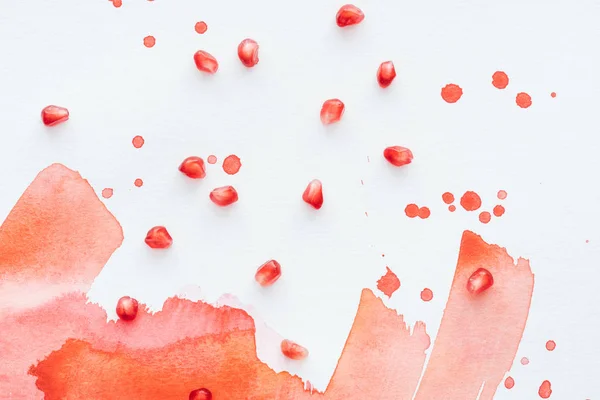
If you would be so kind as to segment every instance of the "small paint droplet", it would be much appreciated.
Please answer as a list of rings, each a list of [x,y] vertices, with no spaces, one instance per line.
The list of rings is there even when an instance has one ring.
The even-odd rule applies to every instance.
[[[195,24],[195,31],[199,34],[204,34],[207,30],[207,25],[204,21],[200,21]]]
[[[385,257],[385,254],[381,254],[382,257]]]
[[[509,377],[506,378],[505,382],[505,386],[507,389],[511,389],[513,388],[515,383],[513,378],[509,376]]]
[[[296,343],[286,339],[281,342],[281,350],[284,356],[291,359],[296,360],[301,360],[306,358],[309,354],[307,349],[301,346]]]
[[[213,155],[209,155],[207,159],[207,162],[210,164],[216,164],[217,161],[217,157]]]
[[[134,319],[137,315],[139,305],[138,304],[137,300],[128,296],[124,296],[119,299],[117,303],[116,310],[118,317],[122,320],[126,321],[130,321]]]
[[[461,87],[455,84],[447,84],[441,91],[441,95],[443,99],[444,100],[449,103],[454,103],[458,101],[462,96],[463,92]]]
[[[236,174],[240,169],[242,165],[238,156],[234,155],[228,155],[224,160],[222,165],[223,169],[227,174],[232,175]]]
[[[497,194],[498,199],[503,200],[507,198],[507,192],[504,190],[499,190]]]
[[[390,299],[394,292],[400,288],[401,284],[400,280],[397,276],[390,268],[386,266],[386,272],[377,282],[377,288],[382,292]]]
[[[134,147],[136,148],[140,148],[144,145],[145,141],[143,137],[138,135],[139,136],[135,136],[132,141]]]
[[[419,214],[419,207],[415,204],[408,204],[405,209],[405,214],[410,218],[414,218],[418,216]]]
[[[538,393],[541,398],[546,399],[550,397],[552,393],[551,385],[550,381],[546,380],[544,381],[543,381],[539,388],[539,389]]]
[[[148,231],[145,239],[145,243],[151,248],[156,249],[165,249],[169,248],[172,244],[173,240],[166,228],[163,226],[155,226]]]
[[[418,214],[419,218],[423,219],[427,219],[430,215],[431,213],[429,208],[427,207],[420,207],[419,210]]]
[[[143,180],[139,178],[137,178],[136,180],[135,178],[134,184],[136,187],[140,187],[143,186]]]
[[[302,196],[303,201],[310,205],[317,210],[321,208],[323,204],[324,199],[323,198],[322,183],[317,178],[308,184]]]
[[[442,200],[443,200],[445,204],[449,204],[453,203],[455,199],[453,194],[449,192],[444,192],[446,193],[442,194]]]
[[[516,103],[519,107],[523,108],[527,108],[531,106],[532,104],[531,96],[526,93],[522,92],[517,94],[516,99]]]
[[[424,288],[426,289],[423,289],[420,296],[423,301],[428,302],[432,300],[433,298],[433,292],[428,288]]]
[[[200,388],[202,389],[197,389],[190,392],[188,400],[212,400],[212,395],[211,391],[205,388]]]
[[[329,99],[324,102],[321,109],[320,116],[321,122],[325,125],[327,125],[338,122],[340,121],[344,113],[345,109],[345,105],[341,100],[337,99]]]
[[[281,275],[281,266],[278,262],[274,260],[270,260],[265,263],[258,268],[255,274],[255,279],[261,286],[266,287],[271,285],[279,279]]]
[[[552,92],[551,95],[552,98],[555,98],[556,97],[556,93],[554,92]]]
[[[210,193],[209,197],[213,203],[219,206],[223,207],[228,206],[238,201],[238,194],[236,190],[231,186],[220,187],[215,189]]]
[[[501,217],[505,212],[505,208],[501,205],[496,205],[493,210],[493,214],[497,217]]]
[[[489,212],[485,211],[479,214],[479,221],[485,224],[489,223],[491,219],[491,215]]]
[[[502,71],[497,71],[493,74],[492,78],[492,82],[493,86],[499,89],[503,89],[506,88],[509,82],[509,79],[506,73]]]
[[[114,7],[118,8],[122,6],[122,0],[115,0],[111,1],[113,2]]]
[[[480,208],[482,203],[480,196],[476,193],[472,191],[467,191],[462,195],[460,202],[461,206],[467,211],[474,211]]]
[[[556,347],[556,345],[555,341],[551,340],[550,340],[546,342],[546,349],[549,351],[554,351]]]
[[[336,22],[339,27],[345,27],[358,24],[364,20],[364,13],[357,7],[348,3],[340,8],[336,15]]]
[[[529,359],[527,357],[523,357],[520,362],[521,362],[522,365],[528,365],[529,363]]]
[[[143,41],[145,47],[150,48],[154,46],[156,41],[154,36],[149,35],[151,36],[146,36]]]
[[[106,199],[108,199],[112,197],[113,193],[113,189],[111,188],[106,188],[102,190],[102,196]]]
[[[484,268],[478,268],[469,278],[467,284],[467,290],[472,294],[476,295],[481,293],[492,287],[494,282],[492,274],[488,270]]]
[[[454,212],[456,210],[456,206],[452,205],[451,204],[448,208],[448,209],[450,212]]]

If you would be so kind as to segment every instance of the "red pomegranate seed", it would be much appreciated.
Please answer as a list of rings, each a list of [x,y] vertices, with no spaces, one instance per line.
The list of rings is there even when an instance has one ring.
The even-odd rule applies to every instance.
[[[472,294],[479,294],[490,288],[494,283],[492,274],[488,270],[483,268],[479,268],[471,275],[467,283],[467,290]]]
[[[236,190],[231,186],[223,186],[225,187],[220,187],[213,190],[210,194],[210,198],[213,203],[221,207],[230,205],[238,201],[238,194]]]
[[[211,391],[205,388],[200,388],[202,389],[197,389],[190,392],[189,396],[189,400],[212,400],[212,395]]]
[[[377,80],[381,88],[386,88],[391,85],[392,81],[396,78],[396,73],[394,65],[392,61],[386,61],[381,64],[378,69],[377,74]]]
[[[259,62],[258,53],[259,46],[257,42],[251,39],[245,39],[239,44],[238,49],[238,56],[243,65],[249,68],[255,66]]]
[[[194,179],[200,179],[206,177],[205,169],[205,165],[203,159],[196,156],[192,156],[187,158],[183,161],[179,167],[179,171],[180,171],[187,176]]]
[[[42,120],[45,126],[53,126],[63,122],[69,119],[69,112],[67,108],[62,107],[53,105],[49,105],[42,110],[41,115]]]
[[[218,69],[218,63],[216,59],[212,55],[207,52],[201,50],[194,53],[194,61],[198,70],[212,74],[216,73]]]
[[[173,242],[172,238],[165,227],[161,226],[155,226],[149,230],[145,239],[145,243],[150,247],[154,249],[165,249],[170,247]]]
[[[296,360],[301,360],[306,358],[309,354],[307,349],[289,340],[286,339],[281,342],[281,350],[284,356],[291,359]]]
[[[407,148],[399,146],[392,146],[386,148],[383,153],[384,158],[389,161],[392,165],[397,166],[403,166],[411,163],[413,159],[413,155],[411,151]]]
[[[338,12],[336,16],[336,22],[339,27],[344,27],[358,24],[364,20],[364,14],[358,7],[348,4],[341,7]]]
[[[255,275],[255,279],[260,285],[264,287],[269,286],[276,282],[280,278],[281,274],[281,267],[279,263],[274,260],[270,260],[262,265],[258,268]]]
[[[322,208],[323,200],[322,184],[317,178],[309,183],[303,194],[302,199],[316,209]]]
[[[345,108],[344,104],[341,100],[337,99],[329,99],[324,102],[321,109],[320,116],[322,123],[326,125],[334,123],[340,121],[344,112]]]
[[[124,296],[119,299],[116,308],[116,312],[118,316],[121,320],[128,321],[135,319],[138,311],[138,301],[128,296]]]

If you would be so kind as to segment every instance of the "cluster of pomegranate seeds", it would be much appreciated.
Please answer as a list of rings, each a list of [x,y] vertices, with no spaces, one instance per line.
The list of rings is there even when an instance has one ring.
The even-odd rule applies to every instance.
[[[134,320],[136,318],[138,310],[138,301],[128,296],[124,296],[119,299],[116,308],[116,312],[118,316],[121,320],[128,321]]]
[[[212,400],[212,395],[211,391],[205,388],[202,388],[191,391],[189,395],[189,400]]]
[[[386,88],[391,85],[396,76],[396,73],[394,65],[392,61],[387,61],[380,64],[377,73],[377,80],[381,88]]]
[[[413,159],[413,155],[411,151],[407,148],[399,146],[392,146],[386,148],[383,153],[384,158],[393,165],[398,167],[406,165],[411,163]]]
[[[217,60],[209,53],[202,50],[198,50],[194,55],[194,61],[198,70],[208,73],[213,74],[217,72],[219,66]]]
[[[45,126],[53,126],[59,124],[68,120],[69,118],[69,112],[67,108],[62,107],[53,105],[49,105],[42,110],[41,115],[42,120]]]
[[[169,248],[172,244],[173,240],[167,230],[164,226],[155,226],[149,230],[147,234],[145,239],[145,243],[150,247],[154,249],[165,249]]]
[[[281,342],[281,350],[284,356],[290,359],[297,360],[301,360],[306,358],[309,354],[308,350],[304,347],[299,345],[292,341],[286,339]]]
[[[255,279],[260,285],[264,287],[269,286],[276,282],[280,278],[281,274],[281,266],[278,262],[274,260],[270,260],[265,263],[258,268],[255,275]]]
[[[259,62],[258,53],[259,46],[257,42],[251,39],[244,39],[238,46],[238,56],[243,65],[249,68],[253,67]]]
[[[194,179],[200,179],[205,177],[206,175],[204,162],[202,158],[195,156],[190,156],[183,161],[179,167],[179,171],[180,171],[187,176]]]
[[[223,186],[225,187],[220,187],[213,190],[210,194],[210,198],[213,203],[221,207],[228,206],[238,201],[238,194],[236,190],[231,186]]]
[[[472,274],[468,280],[467,285],[467,290],[472,294],[476,295],[481,293],[488,289],[492,286],[494,282],[492,274],[488,270],[484,268],[479,268]]]
[[[343,114],[345,109],[345,105],[341,100],[337,99],[329,99],[324,102],[322,106],[320,114],[320,118],[323,124],[327,125],[338,122],[341,120]]]
[[[316,179],[310,182],[304,192],[302,198],[303,200],[317,210],[321,208],[323,204],[323,199],[322,184],[320,180]]]
[[[364,13],[357,7],[348,3],[340,8],[336,15],[336,22],[339,27],[344,27],[358,24],[364,20]]]

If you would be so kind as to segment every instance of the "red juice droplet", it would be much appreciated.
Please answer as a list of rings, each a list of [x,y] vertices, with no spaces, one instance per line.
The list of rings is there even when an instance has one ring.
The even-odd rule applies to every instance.
[[[301,360],[306,358],[309,354],[307,349],[291,341],[286,339],[281,342],[281,350],[284,356],[290,359],[297,360]]]
[[[244,39],[238,46],[238,56],[243,65],[249,68],[254,67],[259,61],[258,54],[259,46],[257,42],[252,39]]]
[[[418,214],[419,218],[423,219],[427,219],[429,217],[431,213],[429,208],[427,207],[420,207],[419,210]]]
[[[144,46],[148,48],[152,48],[155,44],[156,40],[155,41],[155,37],[150,35],[151,36],[146,36],[143,40]]]
[[[143,186],[143,180],[139,178],[137,178],[136,180],[135,178],[134,184],[136,187],[140,187]]]
[[[453,203],[455,199],[453,194],[449,192],[444,192],[446,193],[442,194],[442,200],[443,200],[445,204],[449,204]]]
[[[217,161],[217,157],[213,155],[209,155],[207,159],[207,162],[210,164],[216,164]]]
[[[395,78],[396,74],[395,67],[392,61],[388,61],[381,63],[377,71],[377,79],[378,83],[381,88],[385,88],[389,87]]]
[[[556,347],[556,345],[555,341],[551,340],[550,340],[546,342],[546,349],[549,351],[554,351]]]
[[[195,179],[201,179],[206,176],[205,169],[204,161],[200,157],[194,156],[190,156],[183,160],[178,169],[181,172],[190,178]]]
[[[491,274],[487,269],[483,268],[479,268],[472,274],[468,280],[467,285],[467,290],[472,294],[476,295],[481,293],[492,287],[494,282],[493,278]]]
[[[199,34],[204,34],[207,30],[207,25],[204,21],[200,21],[195,24],[195,31]]]
[[[405,214],[410,218],[414,218],[418,216],[419,214],[419,207],[415,204],[408,204],[405,208]]]
[[[147,234],[145,239],[145,243],[151,248],[156,249],[165,249],[169,248],[172,244],[173,240],[167,230],[164,226],[155,226],[149,230]]]
[[[212,202],[217,205],[222,207],[230,205],[238,201],[238,194],[236,190],[231,186],[220,187],[215,189],[211,192],[209,196]]]
[[[480,208],[482,203],[480,196],[476,193],[472,191],[467,191],[462,195],[460,202],[461,206],[467,211],[474,211]]]
[[[274,260],[270,260],[265,263],[258,268],[255,274],[255,279],[261,286],[266,287],[271,285],[279,279],[281,275],[281,266],[278,262]]]
[[[506,378],[505,382],[505,386],[507,389],[511,389],[513,388],[515,383],[513,378],[509,376],[509,377]]]
[[[113,189],[111,188],[106,188],[102,190],[102,197],[106,199],[108,199],[112,197],[113,193]]]
[[[137,315],[139,304],[138,306],[138,301],[128,296],[124,296],[119,299],[116,308],[116,313],[120,319],[126,321],[130,321],[134,320]]]
[[[423,301],[428,302],[432,300],[433,298],[433,292],[428,288],[424,288],[426,289],[423,289],[420,296]]]
[[[317,210],[321,208],[323,204],[323,197],[322,184],[317,178],[309,183],[303,194],[302,198],[306,203],[310,205]]]
[[[489,213],[490,212],[484,211],[479,214],[479,221],[482,223],[486,224],[490,222],[491,220],[491,214]]]
[[[232,175],[236,174],[240,169],[242,165],[239,157],[235,155],[228,155],[224,160],[222,165],[223,169],[227,174]]]
[[[345,105],[341,100],[337,99],[329,99],[324,102],[320,114],[320,118],[323,124],[327,125],[338,122],[340,121],[342,117],[345,110]]]
[[[441,95],[443,99],[444,100],[449,103],[456,103],[462,96],[463,92],[461,87],[455,84],[447,84],[441,91]]]
[[[505,89],[509,83],[509,79],[506,73],[502,71],[497,71],[493,74],[492,79],[492,85],[498,89]]]
[[[527,357],[523,357],[520,361],[522,365],[528,365],[529,363],[529,359]]]
[[[531,96],[526,93],[522,92],[517,94],[516,99],[516,103],[519,107],[523,108],[527,108],[531,106],[532,104]]]
[[[507,192],[504,190],[499,190],[497,194],[498,199],[503,200],[507,198]]]
[[[505,208],[501,205],[496,205],[493,210],[494,215],[497,217],[501,217],[505,212]]]
[[[133,138],[132,143],[135,148],[140,148],[144,145],[145,141],[143,137],[138,135]]]
[[[213,74],[217,72],[219,66],[217,60],[209,53],[205,51],[199,50],[194,55],[194,61],[196,66],[198,70],[206,73]]]
[[[54,126],[68,120],[69,118],[69,112],[67,108],[62,107],[53,105],[49,105],[42,110],[41,115],[42,121],[44,125],[49,126]]]
[[[211,391],[205,388],[200,388],[202,389],[197,389],[190,392],[189,396],[189,400],[212,400],[212,395]]]
[[[456,206],[452,205],[451,204],[448,208],[448,209],[450,212],[454,212],[456,210]]]
[[[391,146],[384,149],[383,155],[386,160],[393,165],[398,167],[406,165],[411,163],[414,157],[411,151],[407,148],[399,146]]]
[[[546,399],[550,397],[552,393],[551,385],[551,381],[546,380],[544,381],[543,381],[539,388],[538,393],[541,398]]]
[[[364,13],[357,7],[348,3],[340,8],[336,15],[336,22],[339,27],[345,27],[358,24],[364,20]]]

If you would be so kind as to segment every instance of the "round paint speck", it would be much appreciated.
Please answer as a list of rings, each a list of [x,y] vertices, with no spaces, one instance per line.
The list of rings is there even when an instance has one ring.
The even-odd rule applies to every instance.
[[[137,187],[141,187],[143,184],[143,180],[139,178],[138,178],[134,181],[134,185]]]
[[[432,300],[433,298],[433,292],[428,288],[424,288],[426,289],[423,289],[420,296],[423,301],[428,302]]]
[[[527,357],[523,357],[520,361],[522,365],[528,365],[529,363],[529,359]]]
[[[442,200],[443,200],[445,204],[449,204],[453,203],[455,199],[453,194],[449,192],[444,192],[446,193],[442,194]]]
[[[112,197],[113,193],[113,189],[111,188],[106,188],[102,190],[102,194],[103,198],[108,199]]]
[[[145,141],[143,137],[138,135],[133,138],[132,143],[135,148],[140,148],[144,145]]]
[[[506,378],[505,382],[505,386],[507,389],[511,389],[513,388],[515,383],[513,378],[509,376],[509,377]]]
[[[456,206],[452,205],[451,204],[448,208],[449,211],[452,212],[456,211]]]
[[[419,218],[423,219],[427,219],[430,215],[431,213],[429,208],[427,207],[420,207],[419,210],[418,214]]]
[[[217,160],[217,157],[213,155],[209,155],[207,158],[207,162],[210,164],[216,164]]]
[[[507,198],[507,192],[504,190],[499,190],[497,194],[498,199],[503,200]]]
[[[522,92],[517,94],[516,99],[516,103],[519,107],[523,108],[527,108],[531,106],[532,104],[531,96],[524,92]]]
[[[235,155],[230,155],[225,158],[225,159],[222,166],[224,171],[228,174],[230,175],[234,175],[235,174],[240,170],[241,166],[240,158]]]
[[[479,218],[480,222],[484,223],[485,224],[489,223],[491,219],[491,215],[489,212],[485,211],[480,213]]]
[[[462,96],[463,92],[461,87],[455,84],[447,84],[441,91],[441,95],[443,99],[444,100],[449,103],[454,103],[458,101]]]
[[[553,92],[550,94],[552,98],[555,98],[556,97],[556,93],[554,92]]]
[[[550,340],[546,342],[546,349],[549,351],[553,351],[556,347],[556,343],[552,340]]]
[[[408,204],[405,208],[405,214],[410,218],[414,218],[418,216],[419,212],[419,207],[415,204]]]
[[[150,48],[154,46],[156,41],[155,37],[153,36],[146,36],[143,40],[144,46],[147,46],[145,47]]]
[[[199,34],[204,34],[207,30],[207,25],[204,21],[200,21],[195,24],[195,31]]]
[[[460,202],[461,206],[467,211],[474,211],[480,208],[482,203],[480,196],[476,193],[472,191],[467,191],[462,195]]]
[[[497,217],[501,217],[505,212],[505,208],[501,205],[496,205],[493,210],[493,214]]]
[[[502,71],[497,71],[493,74],[492,79],[492,85],[498,89],[502,89],[506,88],[509,82],[509,79],[506,73]]]

